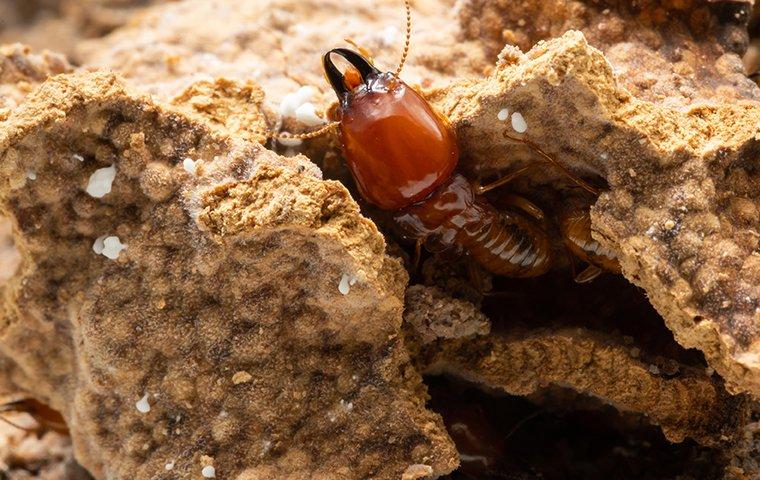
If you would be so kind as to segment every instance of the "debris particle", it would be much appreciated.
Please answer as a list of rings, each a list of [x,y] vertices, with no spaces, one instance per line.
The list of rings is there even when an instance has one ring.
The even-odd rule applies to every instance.
[[[286,95],[283,99],[280,105],[279,112],[282,117],[295,117],[297,109],[302,105],[310,100],[314,93],[314,88],[309,86],[302,86],[295,92]]]
[[[526,20],[521,18],[522,19],[519,19],[517,23],[519,25],[517,26],[524,27],[526,24]]]
[[[528,126],[524,118],[520,112],[514,112],[511,117],[511,123],[514,130],[519,133],[523,133],[527,131]]]
[[[385,28],[381,33],[381,40],[383,45],[387,47],[393,46],[397,42],[400,32],[396,26],[391,25]]]
[[[146,413],[150,412],[151,408],[148,399],[148,394],[146,393],[135,405],[137,410],[141,413]]]
[[[201,472],[201,473],[204,478],[215,478],[215,470],[214,466],[209,465],[204,467],[203,468]]]
[[[497,117],[499,121],[506,121],[509,117],[509,109],[507,108],[503,108],[498,112]]]
[[[31,170],[28,170],[26,175],[29,180],[36,180],[37,178],[37,173]]]
[[[90,177],[86,190],[89,195],[95,198],[101,198],[111,192],[112,183],[116,175],[116,169],[114,165],[96,170]]]
[[[196,161],[188,157],[183,160],[183,167],[185,171],[192,175],[196,175]]]
[[[629,168],[628,173],[631,178],[636,177],[637,173],[636,172],[633,168]]]
[[[92,247],[94,252],[99,255],[103,253],[104,245],[104,240],[107,236],[108,235],[103,235],[95,239]]]
[[[675,226],[675,222],[671,219],[667,219],[669,220],[665,221],[664,226],[667,230],[672,230]]]
[[[79,162],[84,162],[84,158],[82,155],[78,154],[73,154],[72,157],[75,160]]]
[[[173,460],[168,462],[167,462],[165,466],[165,470],[169,471],[173,469],[175,464]]]
[[[101,254],[108,258],[113,260],[117,259],[121,251],[127,247],[123,244],[122,244],[117,236],[108,236],[103,239],[102,244],[102,249]],[[94,251],[97,245],[93,245],[93,249]]]
[[[301,105],[296,109],[295,114],[297,120],[302,123],[309,127],[313,127],[325,124],[325,122],[322,118],[317,115],[313,103],[308,102]]]
[[[640,354],[640,349],[636,347],[635,347],[631,349],[630,353],[633,358],[638,358]]]
[[[343,274],[339,283],[338,289],[341,294],[346,295],[350,292],[350,286],[352,286],[357,282],[357,278],[347,274]]]
[[[657,375],[658,375],[660,371],[658,367],[656,365],[652,364],[651,366],[650,364],[649,370],[652,374]]]
[[[232,377],[232,381],[234,385],[237,385],[250,382],[253,378],[252,375],[245,371],[237,371]]]
[[[401,479],[404,480],[415,480],[424,478],[428,477],[432,475],[433,471],[432,467],[427,465],[421,464],[416,464],[408,467],[403,473]]]

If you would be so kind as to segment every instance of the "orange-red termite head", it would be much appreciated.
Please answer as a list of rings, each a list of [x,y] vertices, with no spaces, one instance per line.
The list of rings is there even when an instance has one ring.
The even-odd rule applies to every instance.
[[[339,99],[338,116],[340,123],[340,135],[347,163],[364,198],[382,209],[398,210],[423,199],[450,177],[458,162],[458,149],[454,133],[447,120],[435,112],[424,98],[393,74],[381,72],[359,54],[349,49],[337,48],[323,55],[323,63],[326,75]],[[345,78],[330,58],[334,54],[343,57],[360,74],[361,82],[356,86],[356,78]]]

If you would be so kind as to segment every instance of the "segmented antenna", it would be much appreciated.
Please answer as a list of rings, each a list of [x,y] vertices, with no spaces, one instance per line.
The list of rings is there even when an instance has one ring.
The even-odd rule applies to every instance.
[[[599,196],[599,190],[592,186],[576,175],[543,150],[536,144],[529,140],[522,138],[514,137],[508,134],[505,130],[502,135],[506,138],[516,142],[523,143],[543,157],[551,164],[561,171],[577,185],[590,193]]]
[[[286,132],[282,132],[274,136],[278,139],[289,140],[299,140],[310,139],[318,137],[331,130],[335,128],[341,122],[334,121],[316,130],[309,132],[298,134],[294,134]]]
[[[400,74],[405,64],[406,58],[407,58],[410,44],[411,32],[411,8],[409,0],[404,0],[405,7],[406,13],[406,32],[404,49],[402,55],[400,62],[396,70],[394,75],[398,77]]]

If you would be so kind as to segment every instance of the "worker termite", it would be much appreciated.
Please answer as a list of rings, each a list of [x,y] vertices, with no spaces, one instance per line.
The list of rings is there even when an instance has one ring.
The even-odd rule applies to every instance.
[[[69,431],[64,419],[60,413],[47,405],[33,398],[24,398],[18,400],[7,402],[0,406],[0,420],[10,425],[22,430],[36,432],[53,431],[63,435],[68,435]],[[18,413],[25,413],[31,416],[37,423],[38,427],[33,429],[20,426],[4,417],[2,414],[11,412]]]
[[[450,252],[467,255],[494,274],[512,277],[534,277],[545,273],[553,266],[552,244],[538,220],[544,214],[521,196],[512,195],[514,209],[499,211],[484,197],[485,193],[506,183],[522,171],[482,186],[478,185],[456,172],[459,150],[455,134],[447,119],[435,111],[423,97],[399,78],[408,52],[411,24],[410,5],[406,0],[407,34],[403,55],[395,73],[379,71],[363,54],[344,48],[333,48],[322,57],[325,74],[338,98],[335,114],[337,121],[315,132],[293,136],[297,138],[312,138],[337,125],[344,156],[361,195],[368,202],[390,213],[405,236],[417,242],[417,253],[423,245],[433,253]],[[571,251],[596,267],[607,267],[589,249],[590,226],[588,222],[576,222],[561,231],[567,235]],[[530,141],[504,135],[527,145],[560,170],[577,185],[593,194],[599,194],[596,189],[575,175]],[[333,61],[335,55],[351,65],[342,74]],[[593,275],[578,277],[584,281]]]

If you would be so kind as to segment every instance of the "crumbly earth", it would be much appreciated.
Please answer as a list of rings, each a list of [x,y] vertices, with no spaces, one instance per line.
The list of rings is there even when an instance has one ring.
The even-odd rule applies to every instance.
[[[548,0],[540,2],[514,2],[507,0],[464,0],[460,5],[460,21],[463,35],[469,39],[480,39],[491,54],[499,53],[506,43],[527,51],[539,41],[561,36],[568,30],[581,31],[591,45],[601,50],[612,66],[620,83],[638,98],[671,107],[687,108],[692,102],[701,100],[728,101],[746,98],[760,99],[758,91],[744,73],[740,57],[747,47],[748,37],[746,27],[752,8],[752,1],[666,0],[647,0],[632,2],[625,0],[584,1],[572,0]]]
[[[421,285],[415,285],[407,288],[405,300],[405,313],[404,320],[413,328],[423,344],[428,343],[440,338],[468,338],[478,335],[487,334],[490,330],[490,324],[487,317],[478,310],[476,306],[465,300],[451,298],[438,288]]]
[[[620,86],[603,54],[588,45],[581,33],[569,32],[559,39],[542,43],[526,54],[504,60],[492,76],[480,81],[463,81],[436,95],[433,100],[457,128],[462,148],[469,153],[466,167],[472,171],[511,170],[530,161],[522,147],[517,155],[516,143],[501,134],[515,130],[496,119],[499,111],[506,107],[521,113],[529,127],[524,137],[542,145],[545,150],[567,164],[602,176],[609,185],[591,211],[595,237],[620,255],[624,276],[644,289],[682,346],[702,349],[709,363],[724,377],[730,390],[760,396],[760,277],[759,262],[760,200],[756,186],[760,180],[753,166],[760,154],[760,102],[747,100],[730,103],[696,105],[686,112],[668,109],[637,99]],[[569,124],[580,126],[574,129],[563,128]],[[532,178],[541,182],[541,173]]]
[[[618,338],[579,328],[557,328],[529,332],[517,330],[507,335],[495,335],[459,340],[442,340],[423,347],[415,356],[424,374],[437,375],[444,373],[502,390],[513,395],[531,395],[550,384],[561,385],[596,397],[624,412],[633,412],[645,415],[649,421],[661,427],[666,437],[673,442],[679,442],[688,437],[710,446],[731,445],[738,440],[748,416],[746,400],[739,397],[731,397],[701,369],[679,365],[677,376],[667,375],[643,360],[636,348],[625,344]]]
[[[304,157],[282,158],[255,144],[238,139],[126,91],[116,77],[107,74],[86,73],[52,79],[14,110],[0,134],[3,211],[12,217],[20,233],[16,245],[25,260],[20,273],[3,286],[2,349],[15,363],[13,382],[62,412],[70,426],[77,460],[98,478],[200,478],[203,461],[213,463],[218,476],[229,478],[398,478],[411,465],[425,465],[438,475],[454,470],[459,460],[438,416],[424,409],[425,391],[410,362],[400,334],[403,292],[406,276],[399,262],[384,255],[385,241],[371,222],[363,218],[341,183],[319,180],[319,171]],[[93,171],[111,165],[117,169],[111,192],[99,200],[84,192]],[[115,235],[125,247],[114,261],[92,250],[97,237]],[[345,296],[337,288],[344,273],[357,280]],[[186,157],[196,162],[195,176],[183,168]],[[249,382],[232,381],[241,370],[252,376]]]
[[[695,0],[502,2],[431,0],[415,2],[411,55],[402,77],[422,90],[458,131],[463,172],[480,180],[508,173],[540,158],[502,133],[518,136],[511,119],[498,120],[504,108],[525,118],[527,139],[606,188],[598,200],[585,197],[554,169],[541,163],[509,188],[531,198],[549,213],[570,199],[591,202],[594,236],[621,257],[625,277],[643,289],[682,347],[699,349],[716,374],[675,354],[662,371],[631,352],[649,349],[615,334],[614,327],[524,326],[489,333],[486,310],[429,286],[404,289],[408,278],[398,262],[387,256],[382,236],[337,182],[321,180],[320,170],[304,156],[280,157],[259,145],[274,124],[292,132],[310,129],[293,119],[276,117],[283,98],[305,84],[317,89],[311,100],[320,115],[335,101],[321,74],[321,53],[350,37],[373,52],[380,68],[393,69],[403,45],[403,10],[397,0],[383,0],[370,4],[307,0],[184,0],[146,9],[143,1],[100,0],[40,2],[52,15],[32,18],[9,2],[0,0],[7,24],[0,27],[0,39],[19,38],[65,51],[85,71],[56,78],[23,100],[47,76],[72,70],[62,57],[14,46],[0,51],[0,197],[14,224],[22,270],[1,288],[0,349],[5,355],[1,388],[30,393],[62,411],[71,427],[75,457],[98,478],[201,478],[201,467],[212,464],[219,478],[423,478],[454,470],[459,457],[438,416],[425,409],[426,393],[418,372],[454,374],[497,390],[534,399],[552,385],[562,385],[649,420],[675,442],[688,438],[733,454],[731,478],[751,478],[758,473],[757,408],[744,393],[760,398],[760,202],[756,167],[760,148],[760,90],[742,73],[749,2]],[[334,136],[293,147],[272,146],[292,156],[301,151],[335,178],[345,178]],[[472,299],[480,294],[454,264],[444,272],[422,273]],[[117,170],[111,193],[98,200],[85,193],[91,173],[112,164]],[[114,261],[92,250],[97,238],[114,234],[126,246]],[[402,308],[416,335],[401,334]],[[354,280],[345,296],[338,288],[344,278]],[[115,69],[124,79],[87,69]],[[4,240],[1,252],[17,252]]]

